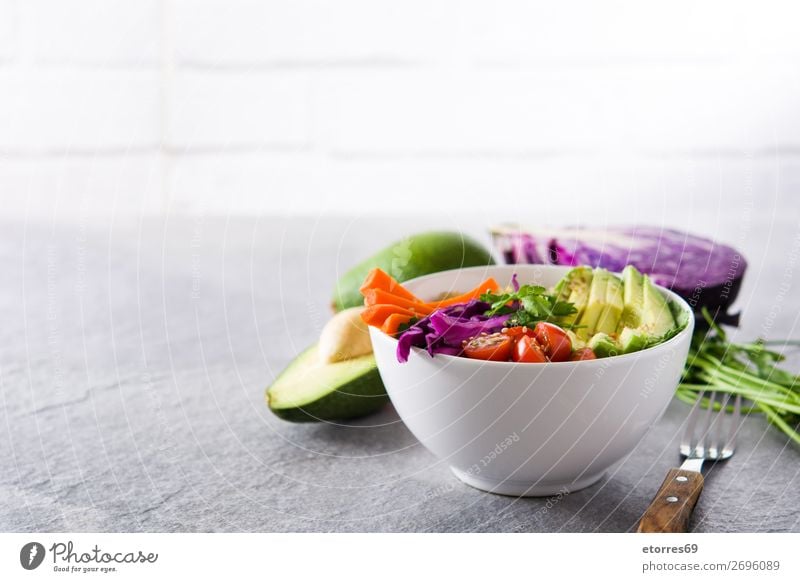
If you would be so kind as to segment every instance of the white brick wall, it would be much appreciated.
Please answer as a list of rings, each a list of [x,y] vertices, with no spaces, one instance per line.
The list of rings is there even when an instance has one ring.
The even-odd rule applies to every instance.
[[[79,218],[86,214],[62,202],[73,197],[92,201],[90,217],[126,216],[171,211],[343,213],[357,215],[401,210],[410,214],[435,211],[447,216],[467,210],[486,217],[561,222],[576,218],[616,222],[654,218],[688,226],[724,212],[732,224],[755,197],[764,216],[790,201],[800,186],[800,37],[796,30],[800,9],[793,1],[681,0],[670,2],[566,0],[558,3],[521,0],[410,0],[400,3],[347,0],[0,0],[0,198],[0,217]],[[783,219],[800,210],[795,204],[780,213]]]
[[[313,63],[333,65],[348,62],[375,62],[389,64],[395,61],[427,61],[447,49],[450,32],[460,10],[458,1],[440,2],[425,0],[408,0],[390,3],[365,0],[302,0],[280,1],[242,0],[176,0],[174,13],[176,58],[182,64],[239,66],[266,63],[306,64]]]
[[[20,37],[25,50],[35,62],[44,63],[104,65],[130,65],[157,64],[160,56],[160,29],[159,24],[161,4],[160,0],[18,0]]]
[[[777,66],[758,64],[703,67],[694,65],[652,66],[608,66],[589,70],[551,69],[531,71],[473,70],[451,74],[439,71],[336,74],[327,87],[324,102],[329,108],[321,118],[334,152],[450,152],[605,151],[612,149],[660,151],[730,150],[793,145],[800,134],[800,116],[790,115],[800,95],[800,70],[796,64]]]
[[[794,4],[787,0],[756,2],[744,0],[675,0],[668,2],[617,0],[594,2],[583,0],[565,0],[555,3],[531,2],[524,0],[497,0],[489,10],[485,3],[471,0],[467,44],[473,49],[469,56],[489,61],[522,62],[600,63],[608,59],[631,63],[642,63],[675,60],[711,61],[764,55],[783,56],[798,53]]]
[[[13,59],[16,38],[15,35],[15,28],[17,21],[16,8],[13,0],[0,0],[0,65]]]
[[[312,139],[312,86],[308,74],[303,72],[265,71],[178,71],[170,83],[168,114],[168,145],[177,150],[276,147],[308,147]]]
[[[2,214],[3,218],[75,222],[86,221],[110,224],[112,220],[125,221],[155,214],[164,211],[161,190],[162,162],[157,154],[136,154],[100,156],[83,155],[44,157],[0,157],[0,181],[3,199]]]
[[[159,142],[159,78],[156,72],[104,71],[40,68],[25,70],[12,68],[0,71],[0,150],[15,153],[50,153],[67,154],[75,152],[156,148]]]
[[[407,216],[429,215],[432,207],[445,219],[462,213],[480,215],[491,221],[516,220],[533,223],[603,223],[638,222],[674,224],[703,231],[709,227],[708,218],[729,225],[740,225],[743,213],[755,210],[762,215],[800,222],[800,206],[796,202],[800,181],[800,165],[797,161],[743,156],[728,159],[715,156],[675,157],[663,159],[595,156],[474,157],[468,160],[445,156],[346,158],[333,160],[308,153],[277,155],[271,152],[204,154],[184,157],[176,165],[170,182],[173,212],[207,211],[225,214],[246,212],[267,213],[271,212],[362,215],[378,209]]]

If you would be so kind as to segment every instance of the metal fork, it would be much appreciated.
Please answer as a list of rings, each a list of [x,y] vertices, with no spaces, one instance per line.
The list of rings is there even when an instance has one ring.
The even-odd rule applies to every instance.
[[[708,408],[703,414],[702,428],[700,434],[695,434],[701,414],[700,404],[707,392],[701,391],[690,412],[680,446],[680,454],[686,458],[680,468],[671,468],[655,497],[641,518],[637,532],[686,532],[692,512],[702,491],[704,480],[701,470],[704,461],[724,461],[734,454],[736,435],[742,423],[740,394],[735,396],[726,437],[724,429],[727,408],[730,404],[732,394],[723,394],[719,400],[719,412],[712,412],[719,393],[708,392]]]

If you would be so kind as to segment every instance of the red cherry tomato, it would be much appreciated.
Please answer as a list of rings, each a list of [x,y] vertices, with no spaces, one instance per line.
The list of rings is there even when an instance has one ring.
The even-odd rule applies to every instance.
[[[550,361],[557,362],[568,361],[572,352],[572,346],[570,338],[563,329],[551,323],[543,322],[538,322],[533,331],[533,336],[541,347]]]
[[[523,335],[525,335],[533,337],[533,329],[526,326],[515,326],[508,328],[503,328],[502,332],[507,335],[515,339],[517,339]]]
[[[464,346],[464,355],[470,358],[483,360],[496,361],[508,361],[510,357],[514,341],[507,335],[498,332],[493,334],[478,336],[468,341]]]
[[[513,359],[516,362],[539,363],[546,363],[547,359],[542,349],[532,337],[525,335],[521,335],[514,346]]]
[[[591,348],[582,348],[574,351],[571,355],[569,359],[571,361],[592,360],[597,359],[595,354]]]

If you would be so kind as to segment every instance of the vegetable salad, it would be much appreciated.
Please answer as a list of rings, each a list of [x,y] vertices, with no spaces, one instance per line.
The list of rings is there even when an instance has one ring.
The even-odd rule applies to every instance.
[[[497,281],[490,277],[470,291],[443,300],[430,302],[418,298],[380,268],[370,272],[361,288],[366,307],[361,316],[365,323],[397,338],[397,360],[402,363],[408,360],[412,347],[423,348],[432,356],[443,354],[490,361],[537,363],[587,360],[627,353],[658,344],[675,335],[684,326],[676,322],[667,302],[647,278],[631,267],[621,279],[605,270],[577,267],[571,271],[552,289],[534,285],[520,285],[515,274],[508,289],[501,289]]]

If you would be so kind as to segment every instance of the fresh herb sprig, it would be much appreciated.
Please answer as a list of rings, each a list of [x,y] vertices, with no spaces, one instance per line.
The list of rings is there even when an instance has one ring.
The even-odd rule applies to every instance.
[[[688,403],[694,403],[702,391],[713,391],[742,396],[749,404],[742,409],[742,413],[761,413],[795,442],[800,443],[800,377],[776,366],[786,358],[781,353],[767,349],[767,342],[759,340],[751,343],[739,344],[730,342],[725,332],[713,320],[705,308],[702,313],[709,326],[707,331],[697,331],[693,340],[683,377],[676,394],[678,398]],[[705,396],[700,404],[706,409],[709,405],[709,399]],[[714,409],[719,410],[722,402],[714,402]],[[727,404],[728,411],[732,410],[732,404]],[[786,345],[794,344],[789,340]]]
[[[481,295],[480,300],[491,304],[490,308],[485,314],[491,316],[509,314],[508,326],[530,326],[540,321],[557,321],[562,318],[578,312],[573,303],[559,300],[556,296],[549,293],[545,287],[533,285],[523,285],[516,291],[498,294],[488,293]],[[571,327],[563,323],[561,327]]]

